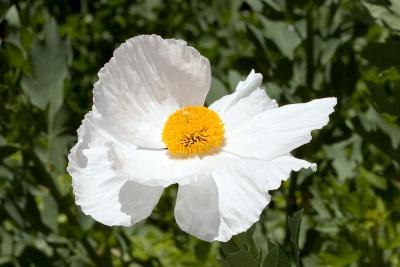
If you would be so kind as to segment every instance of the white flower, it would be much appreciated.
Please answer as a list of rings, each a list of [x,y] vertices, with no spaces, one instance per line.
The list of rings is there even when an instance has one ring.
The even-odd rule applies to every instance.
[[[259,219],[260,214],[270,201],[268,191],[278,189],[282,180],[286,180],[292,170],[297,171],[302,168],[316,168],[315,164],[293,157],[289,152],[311,140],[311,131],[326,125],[336,103],[336,98],[324,98],[301,104],[288,105],[280,107],[261,90],[262,75],[251,71],[245,81],[239,83],[235,92],[220,99],[207,108],[203,107],[210,86],[211,74],[209,61],[183,41],[171,39],[165,40],[157,35],[133,37],[116,49],[112,58],[99,72],[99,79],[94,86],[94,103],[91,111],[86,116],[78,130],[78,143],[70,150],[68,171],[72,177],[76,202],[84,212],[103,224],[130,226],[149,216],[165,188],[174,183],[179,184],[175,210],[175,218],[181,229],[203,240],[210,241],[227,241],[234,235],[246,230]]]

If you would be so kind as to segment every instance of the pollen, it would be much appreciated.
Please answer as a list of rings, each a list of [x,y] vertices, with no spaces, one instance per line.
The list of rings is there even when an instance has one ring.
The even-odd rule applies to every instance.
[[[182,157],[199,155],[200,156],[216,153],[223,143],[224,135],[224,127],[219,115],[215,112],[205,107],[197,106],[190,106],[176,111],[169,116],[164,126],[162,134],[162,140],[166,145],[169,151],[172,156]]]

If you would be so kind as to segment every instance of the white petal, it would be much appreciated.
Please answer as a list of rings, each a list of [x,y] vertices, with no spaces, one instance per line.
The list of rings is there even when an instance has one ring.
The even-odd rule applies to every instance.
[[[148,186],[131,181],[127,181],[122,187],[119,194],[119,201],[121,204],[121,212],[131,215],[131,225],[135,223],[148,217],[151,213],[154,207],[158,202],[160,198],[163,191],[163,187],[153,186]]]
[[[261,213],[270,201],[270,196],[268,193],[268,189],[264,183],[264,187],[260,187],[253,181],[251,176],[244,170],[235,167],[230,170],[224,170],[216,171],[213,176],[218,188],[219,196],[220,218],[221,223],[216,240],[225,242],[229,240],[232,236],[245,231],[258,221]]]
[[[98,133],[102,130],[97,128],[95,122],[96,113],[92,111],[88,113],[83,121],[81,126],[78,130],[78,143],[72,148],[69,157],[69,162],[68,171],[72,177],[72,182],[76,203],[81,206],[82,211],[96,220],[107,225],[120,225],[129,226],[149,216],[153,208],[157,203],[163,190],[163,187],[153,187],[144,185],[129,181],[125,178],[118,175],[112,162],[109,157],[109,150],[106,139]]]
[[[237,124],[248,120],[257,114],[265,110],[275,108],[278,106],[275,100],[268,97],[264,89],[260,88],[262,80],[262,75],[258,73],[255,73],[253,69],[244,81],[239,82],[234,93],[223,97],[212,104],[209,108],[217,112],[220,116],[225,125],[225,129],[229,132],[231,128],[237,127]]]
[[[114,148],[110,159],[118,166],[120,176],[126,177],[130,180],[150,186],[160,186],[167,187],[172,184],[180,182],[185,177],[193,174],[196,170],[194,169],[196,160],[194,159],[182,160],[169,158],[167,150],[141,150],[141,149],[129,151],[123,151]]]
[[[162,129],[166,120],[170,114],[181,107],[193,105],[203,105],[210,85],[211,75],[209,61],[200,55],[198,51],[186,45],[184,41],[172,39],[165,40],[155,35],[143,35],[129,39],[114,51],[113,58],[98,72],[99,80],[94,87],[94,104],[108,126],[107,131],[125,142],[132,142],[140,147],[155,148],[164,148],[161,138]]]
[[[226,164],[230,164],[233,156],[223,153],[216,155],[200,157],[195,157],[183,159],[170,157],[167,150],[143,150],[139,149],[135,150],[122,150],[118,148],[114,148],[111,158],[118,167],[121,176],[127,177],[131,180],[139,183],[151,186],[161,186],[166,187],[175,183],[186,184],[189,176],[200,174],[208,173]]]
[[[244,160],[243,164],[240,166],[243,171],[247,171],[249,176],[252,177],[252,181],[260,188],[266,187],[270,190],[275,190],[279,188],[282,182],[288,179],[291,171],[298,171],[303,168],[306,169],[310,169],[316,172],[316,167],[317,167],[315,163],[310,163],[304,160],[296,158],[291,155],[285,155],[269,161],[260,160],[256,159],[250,159]]]
[[[219,212],[218,199],[219,196],[217,187],[213,179],[209,174],[193,176],[189,184],[179,186],[174,213],[176,221],[182,230],[191,234],[205,241],[213,241],[218,235],[221,221]]]
[[[262,159],[273,159],[280,156],[288,154],[294,149],[310,141],[311,139],[311,130],[320,129],[328,123],[329,115],[334,111],[333,107],[336,105],[336,98],[325,98],[315,100],[302,104],[294,104],[267,110],[240,124],[230,131],[226,131],[226,143],[222,150],[244,157],[254,157]]]
[[[179,186],[175,213],[176,220],[181,229],[205,241],[228,241],[232,236],[244,231],[251,227],[255,222],[259,220],[259,216],[270,200],[269,190],[277,189],[280,185],[282,180],[286,180],[289,176],[291,170],[297,171],[301,168],[315,168],[314,164],[309,163],[303,160],[297,159],[289,155],[278,158],[271,161],[267,161],[254,159],[232,159],[228,164],[224,164],[209,174],[192,176],[188,184]]]

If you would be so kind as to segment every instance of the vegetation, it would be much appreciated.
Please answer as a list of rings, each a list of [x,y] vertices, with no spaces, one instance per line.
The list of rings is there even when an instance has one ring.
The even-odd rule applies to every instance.
[[[400,266],[400,2],[396,0],[222,0],[216,1],[152,0],[146,1],[102,0],[90,1],[22,0],[0,0],[0,265],[11,266],[288,266]],[[207,99],[208,104],[233,90],[252,68],[263,74],[267,93],[281,105],[330,96],[338,97],[338,104],[328,126],[313,134],[313,142],[295,151],[296,156],[318,163],[318,172],[301,171],[272,194],[272,201],[255,227],[225,243],[206,243],[187,235],[178,228],[173,217],[176,188],[172,187],[165,193],[149,219],[130,228],[104,226],[85,216],[75,204],[71,188],[71,179],[65,171],[67,154],[76,137],[76,130],[92,103],[92,89],[98,70],[111,58],[114,48],[132,36],[154,32],[164,37],[184,39],[211,60],[213,76],[212,89]]]

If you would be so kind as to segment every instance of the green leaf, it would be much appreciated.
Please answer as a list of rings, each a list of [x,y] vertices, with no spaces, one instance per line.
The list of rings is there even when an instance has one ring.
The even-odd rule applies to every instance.
[[[380,5],[371,3],[364,1],[362,3],[366,8],[369,12],[373,18],[375,18],[377,23],[382,26],[387,27],[394,30],[400,31],[400,10],[398,2],[398,0],[392,0],[390,5]]]
[[[229,92],[225,85],[217,78],[216,77],[212,77],[211,88],[207,95],[206,102],[209,105],[213,103],[213,102],[228,94]]]
[[[11,235],[5,231],[1,231],[0,229],[0,247],[1,255],[4,256],[10,256],[12,255],[13,247],[13,239]]]
[[[314,185],[309,188],[311,189],[309,189],[313,197],[310,201],[310,203],[313,208],[318,214],[319,217],[323,219],[327,219],[331,217],[331,215],[324,201],[324,199],[322,195],[321,197],[321,193],[318,189],[315,184]]]
[[[288,218],[288,226],[290,234],[290,239],[293,245],[295,251],[296,261],[296,266],[298,267],[300,266],[299,261],[300,250],[299,249],[299,242],[300,228],[303,215],[303,210],[300,210],[293,214],[293,216]]]
[[[363,128],[370,132],[374,132],[377,131],[382,132],[386,136],[390,138],[388,138],[391,142],[391,144],[394,149],[400,149],[400,136],[399,134],[400,130],[400,126],[395,123],[386,120],[386,118],[378,113],[373,107],[369,107],[366,113],[359,114]]]
[[[0,23],[2,22],[5,16],[10,4],[10,0],[3,0],[1,1],[0,2]]]
[[[341,249],[338,251],[334,253],[326,252],[322,252],[321,255],[321,262],[322,266],[343,267],[348,266],[351,264],[356,262],[359,258],[361,254],[362,253],[358,250],[353,249],[355,248],[346,247],[348,250]]]
[[[228,242],[222,243],[220,248],[221,254],[222,259],[220,259],[221,265],[227,267],[244,267],[242,266],[251,267],[259,267],[262,259],[261,253],[257,248],[252,237],[254,232],[254,227],[245,232],[232,237]]]
[[[362,161],[362,156],[361,158],[359,154],[361,142],[362,141],[356,134],[350,138],[344,141],[329,145],[330,146],[324,145],[323,147],[326,154],[329,159],[332,159],[332,167],[336,170],[337,176],[339,180],[343,181],[350,178],[354,176],[358,163]]]
[[[367,170],[361,166],[359,168],[360,174],[365,180],[373,186],[379,189],[383,190],[387,190],[388,185],[387,184],[387,179],[374,173]]]
[[[7,11],[7,12],[5,15],[5,19],[9,25],[15,26],[16,27],[20,26],[21,22],[20,21],[20,16],[19,16],[17,7],[14,5],[12,5]]]
[[[246,0],[246,2],[250,5],[253,10],[257,12],[261,12],[263,8],[263,6],[261,2],[262,1],[256,0]]]
[[[277,47],[284,55],[290,59],[293,59],[295,49],[299,46],[302,40],[299,35],[296,31],[294,25],[291,25],[285,22],[279,21],[273,21],[268,19],[264,17],[260,17],[261,22],[264,27],[264,36],[269,39],[270,39],[275,43]]]
[[[276,11],[282,11],[285,7],[283,3],[282,5],[282,2],[285,3],[282,1],[283,2],[271,0],[263,0],[263,2],[264,2],[268,5],[273,9]]]
[[[28,76],[24,75],[20,85],[29,98],[32,104],[41,109],[45,109],[49,104],[50,108],[50,114],[55,114],[56,112],[61,106],[63,99],[63,84],[68,72],[67,71],[68,43],[63,41],[60,37],[57,31],[57,23],[52,17],[44,27],[44,41],[43,43],[36,39],[32,44],[32,46],[29,57],[32,67],[32,75]]]
[[[41,217],[44,224],[50,228],[55,232],[59,231],[58,230],[58,224],[57,219],[58,221],[58,205],[54,198],[53,198],[51,194],[45,194],[43,197],[43,208],[41,211]]]
[[[52,118],[49,114],[48,122],[47,143],[47,147],[44,148],[46,154],[44,158],[48,165],[52,165],[53,169],[56,174],[61,174],[65,171],[65,167],[66,157],[68,153],[68,148],[76,138],[70,135],[65,133],[66,129],[64,126],[67,120],[67,112],[62,108],[52,116]]]
[[[49,257],[53,256],[54,250],[44,239],[39,237],[40,238],[35,238],[33,241],[33,246],[44,253],[45,255]]]
[[[324,48],[322,52],[321,61],[322,65],[328,65],[331,60],[337,49],[341,43],[341,41],[337,39],[332,38],[324,43]]]
[[[197,260],[198,258],[200,262],[204,262],[206,261],[211,250],[211,243],[199,240],[198,239],[195,245],[195,253]]]
[[[4,44],[4,51],[7,56],[8,60],[8,61],[11,65],[12,66],[16,68],[20,68],[25,64],[26,56],[23,49],[19,46],[11,42],[5,41]]]
[[[265,258],[263,263],[263,267],[278,267],[279,265],[279,248],[277,247],[275,247],[269,251]]]
[[[19,209],[16,204],[10,200],[3,203],[4,205],[4,209],[15,222],[21,227],[25,224],[25,221]]]
[[[278,245],[274,245],[268,252],[268,253],[264,259],[264,261],[262,266],[265,267],[290,267],[291,265],[289,260],[285,253],[282,251]]]
[[[245,79],[239,72],[232,70],[231,69],[228,73],[228,79],[229,87],[230,91],[234,91],[239,82]]]

